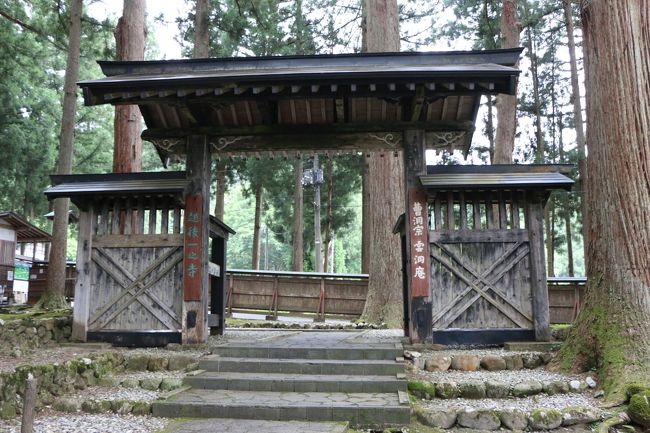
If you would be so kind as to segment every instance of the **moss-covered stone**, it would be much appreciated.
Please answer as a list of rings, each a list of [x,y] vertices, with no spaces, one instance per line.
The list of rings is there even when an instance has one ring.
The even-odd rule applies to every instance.
[[[148,362],[147,369],[150,371],[163,371],[167,370],[168,364],[168,358],[164,356],[151,356]]]
[[[529,418],[529,422],[531,429],[536,430],[551,430],[557,428],[562,425],[563,418],[562,413],[557,410],[553,409],[537,409],[532,412]]]
[[[120,383],[121,386],[127,388],[138,388],[140,385],[140,380],[139,380],[135,378],[127,378],[123,380]]]
[[[497,430],[501,425],[501,421],[498,412],[491,410],[470,410],[466,409],[466,410],[459,412],[457,417],[457,421],[460,426],[472,429],[481,430]]]
[[[641,425],[646,428],[650,427],[650,391],[644,391],[631,396],[628,408],[628,413],[631,419],[636,423]]]
[[[650,387],[646,384],[642,383],[632,383],[627,385],[626,390],[626,394],[628,399],[632,397],[633,395],[645,392],[646,391],[650,391]]]
[[[512,390],[512,395],[516,397],[525,397],[541,393],[543,389],[542,383],[538,381],[531,381],[529,382],[523,382],[515,385]]]
[[[451,428],[456,424],[457,416],[457,411],[453,409],[439,410],[425,410],[421,408],[416,408],[415,411],[416,419],[421,423],[427,426],[443,429],[447,429]]]
[[[500,419],[502,423],[506,428],[510,430],[521,431],[526,429],[528,425],[528,419],[526,414],[524,411],[516,409],[509,410],[504,410],[499,413]]]
[[[443,399],[451,399],[459,397],[460,393],[457,384],[454,382],[442,382],[436,384],[436,396]]]
[[[165,391],[169,391],[180,388],[183,384],[183,380],[179,378],[163,378],[160,385],[160,390]]]
[[[126,360],[126,369],[134,371],[146,371],[149,361],[149,355],[141,354],[130,355]]]
[[[110,402],[111,406],[111,411],[121,415],[130,414],[133,408],[133,402],[126,400],[114,400]]]
[[[82,402],[81,407],[82,411],[92,414],[97,414],[109,412],[111,411],[111,402],[102,400],[86,400]]]
[[[145,378],[140,381],[140,387],[147,390],[155,391],[159,389],[161,384],[162,380],[161,378]]]
[[[148,402],[138,401],[140,402],[134,402],[132,412],[133,415],[150,415],[151,413],[151,404]]]
[[[486,393],[487,398],[507,398],[510,393],[510,386],[508,383],[499,381],[488,381],[485,383]]]
[[[466,382],[462,383],[458,386],[460,394],[462,398],[471,399],[481,399],[486,397],[486,387],[484,382],[475,381],[473,382]]]
[[[598,410],[594,408],[580,407],[571,407],[563,410],[562,413],[563,420],[562,425],[565,426],[572,426],[578,424],[590,424],[601,420],[601,414]]]
[[[78,412],[81,408],[81,404],[78,399],[69,398],[61,397],[63,398],[58,398],[54,400],[53,405],[53,409],[63,412],[74,413]]]
[[[429,382],[421,381],[410,380],[407,385],[410,393],[420,398],[425,399],[430,399],[435,397],[436,393],[436,388],[434,384]]]

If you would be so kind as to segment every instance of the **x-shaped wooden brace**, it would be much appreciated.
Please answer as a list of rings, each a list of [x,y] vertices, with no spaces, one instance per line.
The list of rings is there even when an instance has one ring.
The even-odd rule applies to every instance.
[[[529,249],[525,248],[503,267],[498,273],[488,280],[492,272],[523,245],[523,242],[518,242],[511,247],[484,271],[480,273],[469,267],[453,252],[440,243],[433,242],[432,244],[457,263],[465,271],[471,276],[465,276],[444,257],[436,253],[433,247],[430,252],[430,256],[448,269],[468,286],[465,290],[455,297],[452,302],[433,318],[434,324],[440,320],[470,292],[475,290],[476,294],[461,304],[456,314],[435,327],[446,328],[462,313],[481,297],[491,304],[518,326],[522,328],[529,328],[532,324],[532,317],[522,312],[493,286],[500,278],[520,261],[529,254]],[[486,293],[489,289],[498,296],[505,304],[501,304]]]
[[[175,248],[160,256],[136,277],[108,254],[103,248],[94,247],[91,259],[106,272],[124,289],[90,317],[89,325],[93,325],[112,307],[125,298],[124,302],[100,322],[94,329],[102,329],[116,317],[134,301],[139,303],[170,330],[176,331],[181,328],[181,323],[174,312],[155,295],[147,290],[162,278],[182,260],[182,248]],[[145,296],[155,303],[167,315],[162,315],[150,305],[141,299]],[[150,274],[164,263],[169,258],[169,263],[155,274],[145,285],[144,278]],[[112,269],[117,268],[119,273]]]

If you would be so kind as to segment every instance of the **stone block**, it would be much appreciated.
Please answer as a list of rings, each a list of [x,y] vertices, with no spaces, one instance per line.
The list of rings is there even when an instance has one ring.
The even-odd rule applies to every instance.
[[[475,381],[473,382],[468,382],[460,383],[458,387],[460,394],[462,398],[471,399],[481,399],[486,397],[486,387],[485,382]]]
[[[133,408],[133,404],[131,401],[123,400],[115,400],[111,401],[111,410],[116,413],[121,415],[130,414]]]
[[[140,402],[134,402],[132,412],[133,415],[139,415],[143,416],[152,414],[151,413],[151,404],[148,402],[138,401]]]
[[[470,371],[475,371],[479,369],[480,364],[479,357],[472,355],[464,355],[461,354],[452,356],[451,368],[455,370]]]
[[[497,430],[501,425],[501,421],[497,412],[493,410],[476,410],[466,409],[458,413],[457,422],[460,426],[472,429],[488,431]]]
[[[182,370],[186,368],[190,364],[196,361],[195,357],[188,355],[176,354],[169,357],[167,369],[176,371],[177,370]]]
[[[81,401],[71,398],[60,397],[53,401],[53,409],[63,412],[74,413],[78,412],[81,408]]]
[[[516,397],[525,397],[541,393],[543,389],[541,382],[537,381],[532,381],[528,382],[523,382],[518,384],[513,387],[512,391],[512,395]]]
[[[459,397],[460,393],[458,387],[458,385],[454,382],[442,382],[435,384],[436,396],[443,399],[451,399]]]
[[[510,386],[507,382],[493,381],[488,381],[485,383],[486,393],[487,398],[507,398],[510,393]]]
[[[151,356],[148,361],[147,370],[155,372],[158,371],[163,371],[167,370],[168,366],[168,358],[165,356]]]
[[[505,370],[507,366],[505,361],[502,356],[491,355],[487,355],[482,358],[480,364],[482,368],[486,370],[491,371]]]
[[[502,423],[506,428],[510,430],[521,431],[526,429],[528,425],[528,419],[526,413],[520,410],[516,409],[509,410],[505,410],[500,412],[500,418]]]
[[[149,361],[149,355],[142,354],[133,355],[129,356],[126,360],[126,369],[134,371],[146,371]]]
[[[456,410],[452,409],[446,410],[417,410],[416,415],[417,419],[423,424],[431,427],[443,429],[448,429],[452,427],[456,424],[457,416]]]
[[[563,419],[562,413],[554,409],[537,409],[532,412],[529,418],[529,422],[530,426],[534,431],[545,430],[551,430],[559,427],[562,425]]]
[[[161,384],[162,380],[161,378],[145,378],[140,381],[140,387],[147,390],[155,391],[159,389]]]
[[[570,426],[578,424],[590,424],[601,420],[601,412],[594,408],[585,408],[574,407],[562,410],[562,426]]]
[[[522,357],[519,355],[508,355],[510,356],[505,356],[504,359],[506,363],[506,369],[509,370],[520,370],[524,368]]]
[[[183,385],[183,383],[182,379],[178,378],[163,378],[160,384],[160,390],[164,391],[168,391],[173,390],[179,388]]]
[[[425,365],[424,369],[428,371],[444,371],[448,370],[451,365],[452,361],[450,357],[446,356],[438,355],[433,355],[435,356],[427,357],[424,361]]]
[[[547,381],[543,382],[543,392],[549,395],[564,394],[569,392],[569,384],[564,381],[559,380],[557,381]]]
[[[538,353],[528,353],[523,355],[522,354],[522,359],[524,368],[529,369],[534,369],[542,365],[542,360]]]

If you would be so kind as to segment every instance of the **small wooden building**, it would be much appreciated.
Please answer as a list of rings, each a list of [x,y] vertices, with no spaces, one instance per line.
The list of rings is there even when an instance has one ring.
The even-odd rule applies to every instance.
[[[418,179],[424,194],[414,201],[409,209],[410,231],[406,234],[402,218],[400,229],[404,242],[409,238],[410,254],[405,254],[405,264],[414,277],[409,291],[429,290],[431,294],[430,320],[433,342],[441,344],[499,344],[507,341],[550,340],[549,300],[545,268],[543,234],[543,209],[552,189],[572,187],[573,181],[561,173],[569,170],[568,166],[538,165],[494,165],[490,166],[430,166]]]
[[[14,302],[14,291],[16,259],[16,250],[21,249],[21,245],[30,244],[31,258],[31,260],[35,259],[40,246],[51,241],[51,235],[30,223],[18,213],[9,211],[10,212],[0,212],[0,303],[5,302]],[[30,258],[26,258],[27,263]]]
[[[203,229],[202,222],[208,216],[194,197],[185,195],[190,182],[185,172],[146,173],[52,176],[53,186],[46,191],[47,198],[69,197],[80,210],[77,261],[78,276],[75,291],[73,338],[84,341],[107,341],[117,345],[138,346],[159,346],[174,342],[181,343],[183,326],[183,301],[188,295],[188,290],[199,291],[193,296],[207,298],[208,286],[197,279],[198,270],[203,269],[213,277],[212,294],[213,309],[220,311],[210,321],[213,327],[223,329],[225,252],[228,235],[235,233],[215,217],[210,217],[208,230]],[[203,261],[197,251],[209,237],[213,237],[213,262]],[[188,327],[193,328],[200,321],[208,322],[207,303],[205,308],[186,318]]]

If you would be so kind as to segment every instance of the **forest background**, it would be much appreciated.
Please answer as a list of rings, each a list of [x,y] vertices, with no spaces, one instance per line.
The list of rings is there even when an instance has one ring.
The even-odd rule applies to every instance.
[[[69,17],[63,2],[40,0],[0,0],[0,149],[0,210],[16,210],[43,228],[51,229],[44,215],[50,209],[42,191],[49,185],[48,175],[53,173],[59,140]],[[547,0],[522,0],[518,1],[522,45],[524,49],[520,66],[523,71],[518,89],[517,131],[514,156],[515,163],[578,163],[565,15],[562,2]],[[210,56],[314,54],[357,52],[361,51],[361,2],[353,0],[212,0]],[[216,196],[219,176],[226,187],[223,220],[238,232],[229,243],[229,266],[233,268],[292,270],[293,238],[292,227],[294,198],[296,194],[294,171],[300,162],[305,170],[313,165],[311,157],[300,160],[255,158],[214,162],[214,192]],[[501,1],[481,0],[399,0],[402,50],[489,49],[500,48]],[[340,273],[361,273],[361,177],[364,155],[349,155],[335,158],[320,158],[324,174],[320,220],[327,252],[325,270]],[[582,187],[579,181],[572,192],[555,192],[545,210],[548,275],[584,275],[580,202]],[[106,106],[84,109],[78,101],[73,167],[74,174],[111,172],[113,152],[113,107]],[[96,59],[115,59],[114,33],[122,2],[91,2],[82,19],[80,80],[102,77]],[[191,57],[193,42],[193,1],[177,16],[148,14],[146,59],[164,58],[169,42],[158,42],[162,30],[166,41],[173,31],[183,57]],[[484,97],[470,155],[427,154],[428,164],[490,164],[494,148],[496,117],[493,99]],[[313,187],[299,186],[304,194],[302,269],[315,271]],[[151,144],[143,144],[143,171],[156,171],[164,169]],[[582,69],[579,14],[572,10],[576,31],[579,73]],[[76,245],[74,228],[68,243],[68,257],[73,258]],[[260,234],[255,261],[254,231],[257,224]],[[106,4],[117,3],[114,15],[106,14]],[[182,169],[182,164],[172,165],[169,169]],[[256,225],[256,208],[261,210]]]

